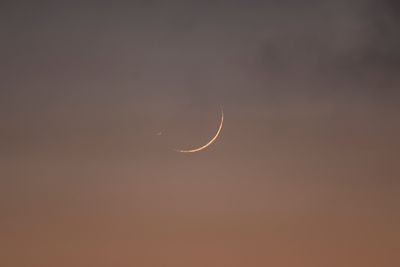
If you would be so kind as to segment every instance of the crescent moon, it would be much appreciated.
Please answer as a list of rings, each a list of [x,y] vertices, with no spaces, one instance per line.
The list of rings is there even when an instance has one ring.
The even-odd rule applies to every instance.
[[[222,129],[224,120],[224,115],[222,107],[221,109],[221,119],[219,127],[216,133],[210,141],[204,145],[200,147],[188,150],[183,150],[175,149],[176,152],[185,153],[193,153],[201,151],[205,149],[215,142],[216,140],[219,136]]]

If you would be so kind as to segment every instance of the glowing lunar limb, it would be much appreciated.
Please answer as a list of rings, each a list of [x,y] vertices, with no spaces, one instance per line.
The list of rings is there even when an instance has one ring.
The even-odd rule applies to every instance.
[[[192,153],[201,151],[205,149],[211,145],[211,144],[215,142],[215,141],[219,136],[223,126],[224,118],[224,114],[222,108],[221,109],[221,120],[218,131],[216,133],[212,139],[207,143],[204,145],[200,147],[188,150],[183,150],[175,149],[175,151],[182,153]]]

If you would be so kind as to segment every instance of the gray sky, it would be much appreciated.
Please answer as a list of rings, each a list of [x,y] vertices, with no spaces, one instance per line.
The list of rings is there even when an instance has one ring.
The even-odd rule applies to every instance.
[[[400,34],[400,7],[396,1],[291,1],[143,1],[90,3],[2,2],[0,10],[0,266],[232,266],[395,266],[400,264],[397,254],[400,237],[399,197],[400,105]],[[173,148],[190,148],[206,143],[218,127],[221,104],[225,114],[225,125],[217,142],[201,153],[190,155],[175,154]]]

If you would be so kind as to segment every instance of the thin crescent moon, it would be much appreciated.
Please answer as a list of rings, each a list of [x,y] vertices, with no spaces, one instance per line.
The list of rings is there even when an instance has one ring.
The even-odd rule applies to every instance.
[[[222,129],[224,120],[224,115],[222,107],[221,109],[221,120],[218,131],[216,133],[212,139],[206,144],[200,147],[194,149],[186,150],[181,150],[175,149],[176,152],[185,153],[191,153],[198,152],[205,149],[211,145],[211,144],[215,142],[215,141],[218,137],[219,136]]]

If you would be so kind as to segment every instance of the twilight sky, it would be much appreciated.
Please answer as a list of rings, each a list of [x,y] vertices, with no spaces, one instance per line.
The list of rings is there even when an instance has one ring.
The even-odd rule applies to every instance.
[[[338,267],[400,266],[400,163],[400,4],[395,0],[215,1],[112,1],[56,3],[52,1],[2,1],[0,8],[0,266],[16,267],[125,266],[210,266]],[[220,105],[224,107],[225,123],[220,139],[207,150],[191,155],[175,153],[172,148],[190,148],[206,143],[218,127]]]

